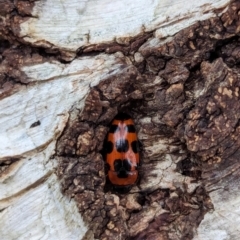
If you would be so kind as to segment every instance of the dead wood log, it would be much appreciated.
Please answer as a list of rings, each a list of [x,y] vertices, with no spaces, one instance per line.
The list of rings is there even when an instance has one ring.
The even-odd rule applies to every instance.
[[[3,240],[22,239],[192,239],[198,240],[215,239],[238,239],[240,222],[238,184],[239,180],[240,112],[239,90],[240,84],[240,37],[240,5],[239,1],[198,1],[191,4],[187,1],[175,1],[171,7],[167,2],[156,1],[147,5],[144,1],[128,4],[124,1],[115,1],[114,5],[108,1],[103,0],[96,3],[92,1],[79,2],[65,1],[7,1],[0,1],[0,51],[1,55],[0,79],[0,235]],[[141,144],[141,157],[140,180],[126,195],[105,190],[106,176],[102,153],[103,145],[111,120],[120,111],[129,113],[133,117]]]

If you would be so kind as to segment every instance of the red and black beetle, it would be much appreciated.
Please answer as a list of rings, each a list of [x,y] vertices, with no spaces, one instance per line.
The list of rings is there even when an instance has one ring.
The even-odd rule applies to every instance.
[[[116,190],[122,188],[129,188],[137,182],[139,173],[138,174],[139,158],[139,149],[137,136],[133,120],[131,118],[128,114],[124,113],[119,113],[113,120],[111,124],[110,129],[107,136],[106,143],[106,162],[108,166],[107,174],[109,180]]]

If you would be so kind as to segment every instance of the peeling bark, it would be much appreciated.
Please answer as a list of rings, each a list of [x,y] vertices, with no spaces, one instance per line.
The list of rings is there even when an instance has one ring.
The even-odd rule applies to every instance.
[[[85,172],[81,173],[68,157],[60,157],[60,165],[64,169],[61,173],[64,180],[63,187],[68,195],[72,196],[78,202],[80,211],[89,223],[94,233],[96,238],[106,239],[125,238],[130,237],[136,239],[192,239],[197,228],[207,212],[214,210],[207,185],[212,184],[211,179],[218,180],[214,169],[229,164],[229,158],[234,152],[237,157],[238,141],[239,102],[238,97],[238,71],[237,63],[229,64],[229,53],[224,52],[238,39],[236,35],[239,31],[237,21],[235,23],[237,5],[233,4],[231,8],[220,18],[215,18],[200,22],[180,32],[169,42],[151,47],[146,43],[138,50],[143,59],[134,63],[135,67],[130,71],[124,71],[119,77],[104,80],[89,93],[83,110],[75,121],[81,126],[86,125],[85,133],[77,132],[76,123],[69,127],[62,138],[72,139],[69,134],[74,133],[76,139],[79,134],[83,138],[80,147],[89,151],[81,152],[71,143],[71,147],[60,139],[58,143],[69,151],[60,150],[57,154],[75,156],[75,164],[88,166]],[[128,195],[116,195],[110,192],[103,193],[104,189],[104,175],[103,158],[97,152],[101,150],[108,125],[117,111],[125,111],[132,115],[135,120],[140,140],[143,146],[142,155],[141,180],[137,185]],[[167,183],[165,172],[175,176],[172,183]],[[134,91],[139,91],[139,99],[130,99]],[[77,180],[82,173],[85,181]],[[103,135],[99,128],[105,130]],[[163,142],[158,145],[159,138]]]
[[[171,26],[178,26],[177,20],[171,19],[161,22],[158,12],[161,4],[155,4],[156,18],[142,31],[133,30],[130,35],[120,33],[98,37],[93,34],[95,30],[91,28],[82,40],[73,41],[71,46],[66,46],[66,37],[56,41],[44,31],[40,37],[38,27],[35,33],[30,31],[31,24],[41,24],[43,13],[39,13],[39,22],[36,17],[39,9],[43,9],[50,4],[47,0],[42,2],[34,1],[0,2],[2,22],[0,26],[1,36],[0,97],[2,129],[1,136],[0,176],[1,184],[0,206],[3,225],[12,228],[7,222],[15,216],[9,207],[16,209],[32,197],[33,209],[39,196],[44,193],[47,200],[36,218],[43,228],[52,229],[43,234],[39,227],[33,239],[78,239],[79,234],[82,239],[211,239],[238,238],[239,217],[232,223],[226,220],[238,214],[239,195],[237,195],[239,174],[239,125],[240,113],[239,92],[240,84],[239,63],[240,51],[239,42],[240,22],[239,18],[240,6],[239,1],[223,2],[212,13],[210,5],[201,5],[202,16],[187,25],[183,17],[180,21],[185,23],[180,29],[170,31]],[[133,117],[141,146],[140,181],[126,194],[119,194],[106,187],[106,175],[103,151],[103,144],[111,122],[117,112],[125,112]],[[13,239],[20,235],[20,239],[28,238],[35,228],[32,220],[15,233],[2,228],[4,239]],[[49,224],[45,224],[48,213],[53,217]],[[62,230],[55,223],[58,218],[62,224]],[[83,10],[90,9],[91,3],[87,2]],[[36,173],[28,176],[28,171],[34,171],[38,165]],[[52,208],[47,210],[48,200]],[[32,230],[25,232],[24,227]],[[55,206],[60,206],[58,212]]]

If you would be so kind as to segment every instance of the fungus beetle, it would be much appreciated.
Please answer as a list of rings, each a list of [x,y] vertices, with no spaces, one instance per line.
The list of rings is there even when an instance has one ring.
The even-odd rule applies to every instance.
[[[131,118],[128,114],[124,113],[118,113],[111,123],[110,129],[107,136],[106,147],[106,162],[108,167],[107,172],[108,179],[113,186],[116,191],[122,191],[123,189],[128,190],[137,182],[139,173],[138,174],[139,158],[139,149],[137,136],[133,120]]]

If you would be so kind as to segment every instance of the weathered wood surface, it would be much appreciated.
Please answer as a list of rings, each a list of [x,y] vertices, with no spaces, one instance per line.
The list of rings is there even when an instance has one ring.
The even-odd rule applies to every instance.
[[[239,239],[239,208],[240,198],[238,193],[239,173],[239,86],[239,25],[239,2],[201,0],[190,3],[186,1],[159,1],[131,3],[127,1],[53,1],[39,1],[0,1],[1,28],[0,105],[0,224],[1,239],[74,239],[89,238],[126,239],[128,235],[136,239]],[[105,180],[104,165],[100,151],[111,120],[119,110],[129,111],[134,118],[142,146],[141,181],[127,195],[121,196],[103,191]]]

